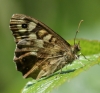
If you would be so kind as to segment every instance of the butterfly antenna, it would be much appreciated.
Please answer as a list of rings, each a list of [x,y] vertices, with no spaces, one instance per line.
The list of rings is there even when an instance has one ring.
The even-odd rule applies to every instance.
[[[83,21],[82,19],[79,23],[75,36],[74,41],[74,46],[76,43],[75,42],[77,34],[79,31],[80,26]]]

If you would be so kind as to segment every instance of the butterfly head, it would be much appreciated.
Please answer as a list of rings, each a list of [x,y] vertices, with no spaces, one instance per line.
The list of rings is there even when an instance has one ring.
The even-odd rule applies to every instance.
[[[72,47],[72,51],[75,55],[76,54],[81,50],[80,46],[80,42],[78,42],[78,43],[73,45]]]

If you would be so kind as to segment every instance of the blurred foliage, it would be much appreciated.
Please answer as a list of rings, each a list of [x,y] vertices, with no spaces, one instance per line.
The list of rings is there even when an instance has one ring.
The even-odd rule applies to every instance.
[[[80,34],[79,32],[77,38],[83,38],[93,40],[93,39],[98,40],[100,40],[100,1],[98,0],[78,0],[74,1],[70,0],[28,0],[8,0],[10,1],[4,0],[0,0],[0,43],[1,41],[0,50],[1,55],[0,58],[0,93],[15,93],[16,90],[16,93],[22,92],[21,91],[22,89],[26,83],[26,82],[30,80],[31,79],[23,79],[21,73],[15,70],[15,65],[13,61],[13,57],[14,53],[15,45],[11,32],[9,29],[9,22],[12,15],[12,14],[17,13],[19,13],[29,15],[41,21],[46,24],[59,34],[64,38],[67,40],[67,39],[71,39],[74,38],[75,34],[75,32],[77,29],[78,24],[81,19],[85,20],[84,21],[81,25],[80,30]],[[74,83],[69,83],[68,85],[64,84],[62,89],[65,87],[68,91],[72,90],[72,85],[73,87],[75,86],[76,93],[77,93],[77,90],[81,91],[86,90],[88,91],[84,93],[99,93],[100,91],[100,87],[98,91],[97,86],[100,86],[100,83],[97,82],[98,78],[100,78],[100,75],[98,74],[100,69],[100,67],[96,66],[92,69],[91,67],[91,71],[86,74],[81,74],[80,77],[77,77],[76,81],[71,81]],[[76,84],[80,84],[80,86],[78,85]],[[96,79],[96,83],[95,81]]]

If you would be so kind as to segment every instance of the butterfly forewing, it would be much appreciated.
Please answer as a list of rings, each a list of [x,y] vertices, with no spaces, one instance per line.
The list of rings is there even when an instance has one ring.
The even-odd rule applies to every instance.
[[[23,75],[25,78],[30,77],[35,78],[33,79],[38,79],[44,76],[47,76],[56,71],[60,69],[67,64],[72,62],[76,57],[76,53],[74,53],[75,46],[73,47],[66,41],[52,30],[44,24],[37,20],[28,16],[21,14],[14,14],[11,19],[10,22],[10,28],[12,31],[14,38],[15,38],[16,46],[14,60],[17,66],[17,70],[21,71]]]

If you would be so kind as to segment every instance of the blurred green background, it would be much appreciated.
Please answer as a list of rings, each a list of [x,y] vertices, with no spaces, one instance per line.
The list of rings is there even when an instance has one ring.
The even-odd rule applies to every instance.
[[[33,17],[41,21],[47,25],[51,28],[56,32],[61,35],[64,39],[73,39],[75,35],[75,31],[77,30],[78,24],[81,19],[85,20],[84,21],[81,25],[80,30],[80,34],[79,32],[77,38],[83,38],[93,40],[100,40],[100,0],[53,0],[6,0],[0,0],[0,56],[0,93],[20,93],[23,88],[28,81],[33,79],[23,79],[23,78],[20,72],[16,71],[15,65],[13,61],[14,51],[15,47],[15,43],[13,39],[13,37],[10,30],[9,29],[9,22],[12,15],[12,14],[17,13],[25,14]],[[75,78],[68,82],[64,84],[59,88],[57,88],[51,93],[96,93],[100,93],[100,67],[98,64],[87,71],[85,71]]]

